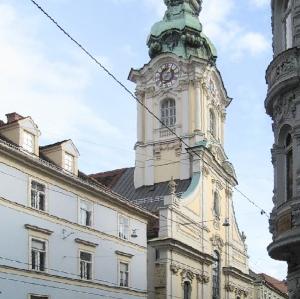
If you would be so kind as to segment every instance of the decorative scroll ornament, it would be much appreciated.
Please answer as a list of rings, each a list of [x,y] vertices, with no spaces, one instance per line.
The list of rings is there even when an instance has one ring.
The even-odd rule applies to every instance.
[[[224,243],[224,242],[220,236],[216,234],[217,235],[213,235],[210,239],[211,242],[213,246],[218,248],[220,252],[221,250],[222,252],[222,250],[225,244]]]
[[[240,287],[232,283],[227,283],[225,286],[225,288],[228,292],[235,293],[235,295],[244,296],[245,298],[248,297],[249,293],[246,289]]]
[[[182,282],[189,281],[192,283],[193,279],[194,279],[195,275],[192,271],[185,269],[183,269],[181,273],[182,281]]]
[[[295,116],[296,111],[296,107],[294,103],[295,96],[293,94],[293,96],[282,98],[280,98],[276,101],[275,102],[273,108],[273,118],[274,122],[278,124],[278,123],[287,118],[292,117],[294,118]]]
[[[210,280],[208,275],[203,273],[201,274],[196,274],[196,277],[197,281],[203,284],[207,284],[209,281]]]
[[[179,266],[172,264],[171,266],[170,264],[170,269],[173,274],[177,275],[180,269]]]

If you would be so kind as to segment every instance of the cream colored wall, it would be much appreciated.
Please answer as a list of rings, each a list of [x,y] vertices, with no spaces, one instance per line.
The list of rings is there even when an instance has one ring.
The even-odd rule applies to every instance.
[[[13,125],[15,126],[11,126],[0,129],[1,134],[8,139],[14,143],[18,145],[21,145],[21,131],[18,124]]]
[[[24,143],[24,133],[26,132],[32,134],[34,137],[34,154],[38,156],[39,154],[39,138],[41,134],[37,126],[30,117],[27,117],[11,124],[3,127],[4,128],[0,128],[0,131],[2,135],[12,142],[22,147]]]
[[[0,157],[0,163],[2,163],[18,170],[24,173],[33,178],[37,178],[48,186],[51,185],[63,190],[68,194],[68,192],[75,195],[79,198],[81,198],[93,203],[97,203],[105,207],[112,209],[129,217],[136,220],[146,224],[148,222],[144,218],[140,217],[129,208],[125,209],[120,208],[117,204],[114,204],[114,200],[109,201],[105,198],[94,194],[93,192],[89,192],[85,189],[81,188],[77,183],[70,184],[67,180],[63,179],[58,179],[49,174],[49,173],[41,168],[30,167],[26,164],[21,163],[13,158],[7,157],[1,154]]]

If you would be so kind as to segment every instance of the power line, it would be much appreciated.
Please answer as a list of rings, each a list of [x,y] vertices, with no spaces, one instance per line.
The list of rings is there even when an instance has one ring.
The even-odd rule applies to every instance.
[[[107,68],[89,51],[80,43],[67,32],[53,17],[48,13],[34,0],[29,0],[32,4],[36,6],[58,29],[74,43],[94,62],[109,76],[119,85],[134,99],[155,119],[173,135],[183,144],[205,164],[210,166],[198,153],[194,151],[186,141],[175,132],[172,128],[167,125],[157,116],[131,91],[111,72]],[[263,209],[247,196],[234,185],[233,188],[244,197],[247,201],[260,210],[261,215],[265,215],[268,219],[269,217],[267,214],[264,209]],[[225,180],[230,184],[231,184],[226,178]]]
[[[35,286],[40,286],[40,287],[56,289],[66,291],[88,295],[90,295],[105,298],[120,299],[124,299],[124,297],[122,298],[109,295],[104,295],[98,294],[91,292],[81,290],[83,291],[81,291],[64,287],[54,286],[52,285],[39,283],[31,282],[23,280],[10,278],[6,277],[1,277],[0,275],[0,279],[14,282],[18,282]],[[10,275],[19,276],[21,276],[16,274],[10,273]],[[117,293],[121,293],[119,292],[114,292]]]
[[[46,268],[45,266],[45,271],[52,271],[54,272],[63,274],[73,276],[77,278],[81,278],[81,275],[77,273],[77,274],[65,271],[52,268]],[[27,262],[23,262],[18,260],[8,258],[0,256],[0,259],[5,261],[12,262],[19,264],[28,266],[32,266],[32,264]],[[119,284],[110,281],[99,279],[94,278],[90,281],[95,281],[101,283],[107,283],[108,285],[115,286],[119,286]],[[138,291],[142,292],[146,292],[148,290],[136,288],[130,288],[130,290]],[[94,255],[93,257],[95,258],[99,257]],[[75,257],[78,259],[81,257]],[[46,272],[40,272],[43,273],[48,273]]]
[[[57,287],[49,285],[34,283],[26,282],[18,280],[15,280],[15,281],[27,283],[33,285],[34,285],[53,288],[57,288],[61,290],[74,291],[72,290],[70,289]],[[17,264],[31,265],[31,264],[17,260],[7,258],[0,256],[0,259],[12,262],[19,263]],[[65,271],[57,270],[49,268],[44,268],[51,271],[69,275],[80,277],[80,275],[71,273]],[[129,290],[138,292],[149,293],[157,293],[148,289],[147,290],[143,289],[135,288],[128,288]],[[104,283],[103,282],[109,283],[110,286],[119,286],[119,284],[103,280],[101,280],[93,278],[91,282],[97,281],[96,282]],[[104,297],[104,295],[96,294],[89,292],[73,290],[80,293]],[[28,277],[27,276],[19,274],[9,273],[11,275],[17,276]],[[110,296],[106,296],[105,294],[105,298],[108,298],[121,299],[121,298]],[[124,294],[123,293],[118,291],[114,291],[114,293],[120,294]],[[180,298],[182,297],[175,296],[175,298]],[[189,266],[186,264],[180,263],[183,265]],[[64,284],[66,283],[58,282],[60,284]],[[43,274],[46,272],[40,272],[39,273]],[[7,278],[1,278],[0,276],[0,279],[5,279]],[[41,279],[43,278],[39,278],[37,279]]]

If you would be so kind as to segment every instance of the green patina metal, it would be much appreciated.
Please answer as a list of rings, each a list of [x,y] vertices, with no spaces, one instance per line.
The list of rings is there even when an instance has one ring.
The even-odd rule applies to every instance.
[[[163,0],[167,6],[167,10],[163,19],[163,20],[153,25],[147,44],[148,44],[150,57],[153,58],[162,53],[173,53],[181,57],[186,58],[193,56],[215,62],[217,55],[215,48],[208,38],[202,33],[202,26],[199,20],[199,16],[201,9],[202,0]]]
[[[201,177],[201,173],[199,172],[193,174],[191,183],[187,190],[182,194],[181,198],[183,199],[187,198],[193,194],[196,191],[198,186],[200,182]]]

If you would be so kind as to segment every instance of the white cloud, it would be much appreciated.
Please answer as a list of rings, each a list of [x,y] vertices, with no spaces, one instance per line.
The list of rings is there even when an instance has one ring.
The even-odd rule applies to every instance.
[[[262,7],[266,5],[270,5],[270,0],[250,0],[250,3],[256,6],[257,7]]]
[[[264,35],[258,32],[253,32],[248,30],[238,21],[234,17],[234,13],[237,6],[237,0],[211,0],[207,1],[204,1],[203,8],[200,18],[203,24],[204,33],[211,38],[212,42],[217,44],[218,48],[229,53],[229,57],[235,60],[240,59],[246,55],[249,54],[253,56],[257,56],[265,52],[269,47],[269,42]]]
[[[166,7],[163,1],[161,0],[144,0],[147,6],[153,9],[154,9],[154,10],[158,16],[163,16],[166,9]]]
[[[5,113],[16,111],[24,115],[31,115],[39,126],[46,140],[56,141],[58,137],[62,138],[86,136],[87,131],[90,136],[97,133],[99,137],[114,134],[116,138],[120,135],[118,129],[113,126],[94,112],[84,100],[85,93],[92,79],[92,72],[87,63],[83,63],[79,57],[74,57],[72,64],[59,59],[51,59],[44,54],[46,46],[39,42],[38,33],[34,31],[39,29],[38,21],[33,19],[29,20],[20,17],[17,12],[11,5],[0,4],[0,87],[1,119]]]
[[[243,52],[245,51],[249,51],[254,56],[263,52],[269,47],[269,43],[268,42],[262,34],[254,32],[248,32],[239,39],[238,51],[239,50]]]

